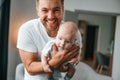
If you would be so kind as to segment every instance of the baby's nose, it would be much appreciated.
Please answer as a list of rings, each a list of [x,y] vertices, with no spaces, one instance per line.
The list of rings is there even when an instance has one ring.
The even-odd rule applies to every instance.
[[[60,48],[61,46],[63,49],[65,42],[63,39],[60,44]]]
[[[63,40],[61,40],[61,44],[64,44],[66,42]]]

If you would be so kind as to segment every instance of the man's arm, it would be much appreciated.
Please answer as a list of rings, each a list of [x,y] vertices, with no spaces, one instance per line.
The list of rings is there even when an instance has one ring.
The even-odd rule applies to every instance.
[[[33,53],[29,52],[19,49],[20,56],[22,61],[25,66],[25,67],[29,74],[33,75],[39,73],[43,72],[44,71],[42,65],[42,63],[41,62],[37,60],[38,54],[37,53]],[[63,63],[70,60],[71,59],[77,55],[77,51],[79,50],[79,47],[73,46],[73,47],[70,51],[66,50],[65,50],[58,52],[56,47],[54,44],[53,49],[53,50],[52,54],[53,52],[52,59],[48,61],[48,65],[49,64],[51,69],[57,68],[58,67]]]
[[[37,60],[38,54],[37,53],[33,53],[29,52],[19,49],[19,53],[22,61],[26,69],[29,74],[34,75],[39,73],[44,72],[43,65],[42,67],[42,62]],[[59,55],[54,56],[56,55],[53,56],[55,57],[48,62],[51,67],[54,68],[55,68],[56,64],[59,64],[61,60],[62,59],[58,59]]]
[[[33,53],[29,52],[19,49],[19,53],[22,61],[25,67],[29,74],[33,75],[44,71],[42,65],[42,63],[41,62],[37,60],[38,54],[37,53]]]

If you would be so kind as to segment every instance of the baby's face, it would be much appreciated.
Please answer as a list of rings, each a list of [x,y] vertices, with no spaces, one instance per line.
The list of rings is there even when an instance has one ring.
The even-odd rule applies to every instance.
[[[75,23],[71,22],[66,22],[62,24],[59,29],[56,37],[56,44],[58,48],[63,49],[70,49],[73,45],[74,44],[75,44],[77,37],[77,31],[78,29]]]
[[[72,33],[67,34],[66,32],[61,32],[63,33],[59,33],[56,38],[56,44],[58,48],[63,49],[70,49],[71,48],[74,43],[75,45],[75,39],[73,35],[72,34]]]

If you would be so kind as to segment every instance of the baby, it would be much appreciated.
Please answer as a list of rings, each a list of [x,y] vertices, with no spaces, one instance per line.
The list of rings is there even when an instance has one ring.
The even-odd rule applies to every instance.
[[[56,39],[48,42],[44,48],[42,52],[41,59],[44,71],[47,72],[51,72],[51,74],[47,75],[48,79],[49,80],[55,80],[52,74],[55,74],[56,70],[52,71],[47,63],[47,61],[51,58],[52,58],[51,54],[52,46],[54,43],[57,47],[59,52],[60,51],[66,49],[68,50],[71,49],[71,48],[74,44],[81,47],[81,43],[79,42],[81,42],[79,38],[82,38],[78,36],[79,31],[77,25],[73,22],[69,21],[64,23],[60,26],[60,27],[57,34]],[[75,66],[74,62],[81,57],[79,55],[78,57],[73,59],[69,61],[64,63],[63,65],[64,67],[67,66],[68,68],[67,74],[65,75],[64,79],[66,80],[70,80],[74,74],[75,72]],[[80,51],[77,52],[80,53]],[[58,76],[60,76],[59,74]]]

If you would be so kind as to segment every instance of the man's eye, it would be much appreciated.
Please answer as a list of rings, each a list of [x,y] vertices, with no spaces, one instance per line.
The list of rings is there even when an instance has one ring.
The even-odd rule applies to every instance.
[[[55,11],[60,11],[60,9],[55,9]]]
[[[47,10],[42,10],[42,12],[47,12]]]
[[[56,12],[60,11],[60,8],[56,8],[52,11]]]

